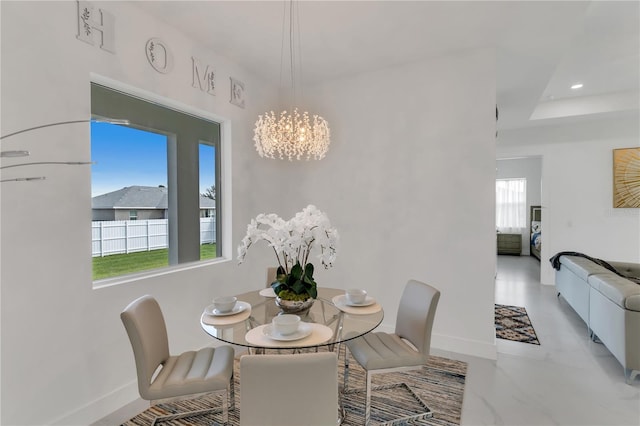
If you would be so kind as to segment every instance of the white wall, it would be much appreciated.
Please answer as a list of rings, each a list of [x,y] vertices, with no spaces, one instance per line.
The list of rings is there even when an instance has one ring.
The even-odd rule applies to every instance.
[[[535,205],[541,205],[541,174],[542,166],[540,157],[498,159],[496,162],[496,179],[509,179],[524,178],[527,180],[526,193],[526,225],[522,233],[522,250],[521,255],[530,255],[530,206]]]
[[[544,127],[500,132],[499,140],[505,143],[497,145],[498,158],[534,155],[542,155],[542,186],[541,201],[544,224],[541,257],[541,281],[545,284],[555,284],[555,276],[548,259],[559,251],[576,251],[607,260],[640,262],[640,209],[613,209],[613,190],[612,149],[639,146],[639,118],[635,115],[614,119],[609,118],[587,121],[580,121]]]
[[[291,180],[297,182],[298,192],[282,201],[308,199],[326,211],[341,233],[341,251],[335,267],[319,277],[319,283],[334,286],[363,287],[385,302],[385,326],[393,325],[402,288],[409,278],[422,280],[439,288],[442,294],[435,321],[433,345],[440,348],[495,358],[493,317],[495,254],[494,206],[495,178],[495,68],[493,51],[475,51],[370,73],[327,83],[306,92],[316,111],[328,118],[333,134],[332,145],[326,159],[319,163],[305,163],[288,171]]]
[[[173,352],[204,346],[213,342],[201,330],[197,320],[204,306],[216,295],[249,290],[255,282],[263,286],[265,259],[260,265],[261,253],[254,253],[254,266],[237,266],[235,260],[96,290],[92,289],[90,241],[91,210],[90,167],[40,166],[3,170],[2,178],[46,174],[45,181],[2,183],[1,228],[2,424],[88,424],[137,397],[133,354],[118,315],[128,302],[147,292],[157,297],[164,311]],[[122,2],[92,2],[114,14],[116,21],[116,55],[76,39],[77,23],[76,1],[58,2],[2,2],[2,135],[43,123],[90,118],[90,73],[98,74],[228,119],[231,126],[232,169],[233,201],[233,252],[251,217],[273,202],[272,182],[280,182],[275,164],[258,161],[251,139],[256,115],[270,107],[278,92],[227,59],[214,55],[173,29],[140,13],[137,8]],[[2,141],[2,149],[29,149],[32,155],[26,161],[59,160],[90,160],[89,123],[33,131]],[[145,42],[152,37],[161,37],[172,49],[176,66],[170,74],[161,74],[152,69],[145,56]],[[215,97],[191,87],[191,55],[216,68],[219,89]],[[229,103],[229,80],[230,75],[246,83],[246,110]],[[3,165],[22,161],[3,159]],[[49,238],[40,238],[45,230]],[[58,241],[66,241],[61,250]]]
[[[259,159],[253,147],[252,132],[256,115],[272,108],[277,92],[230,61],[204,49],[170,27],[139,12],[131,3],[92,2],[116,16],[116,55],[77,40],[76,2],[61,2],[2,2],[2,134],[44,123],[90,117],[89,86],[91,72],[223,117],[230,124],[232,157],[232,214],[231,243],[234,249],[252,217],[261,212],[276,212],[287,218],[310,202],[327,212],[342,235],[342,247],[335,269],[317,272],[320,285],[345,288],[357,285],[368,288],[386,307],[385,327],[392,327],[401,290],[407,279],[416,278],[436,285],[443,293],[435,323],[433,346],[495,358],[493,319],[493,275],[495,267],[494,196],[495,162],[495,60],[493,52],[477,51],[385,70],[327,84],[306,93],[331,123],[334,138],[328,157],[320,162],[284,162]],[[89,167],[44,166],[6,170],[2,178],[45,173],[47,181],[2,183],[1,230],[2,424],[88,424],[138,397],[133,356],[118,314],[127,303],[146,292],[154,295],[163,307],[173,352],[212,344],[196,322],[203,308],[214,295],[243,292],[264,284],[265,268],[274,262],[268,250],[253,249],[241,267],[234,260],[177,271],[95,290],[91,281],[91,201]],[[32,153],[29,161],[90,159],[89,124],[81,124],[31,132],[2,141],[2,149],[29,149]],[[160,37],[172,47],[176,68],[169,74],[159,74],[148,65],[143,46],[150,37]],[[191,55],[216,68],[220,90],[215,98],[191,87]],[[246,83],[247,107],[241,110],[228,102],[229,75]],[[38,238],[44,229],[50,229],[49,239]],[[57,247],[58,240],[67,242],[63,251]]]

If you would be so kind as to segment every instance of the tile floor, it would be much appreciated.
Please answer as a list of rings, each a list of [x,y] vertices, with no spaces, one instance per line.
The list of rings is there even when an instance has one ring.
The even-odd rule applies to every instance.
[[[469,362],[462,417],[462,425],[640,425],[640,379],[632,386],[625,384],[622,367],[603,345],[594,343],[589,339],[586,326],[562,298],[557,299],[555,287],[542,285],[539,281],[539,263],[535,258],[527,256],[498,256],[498,268],[495,292],[495,303],[522,306],[526,308],[540,341],[540,346],[497,339],[498,360],[494,361],[436,351],[432,352]]]
[[[498,361],[433,350],[434,354],[469,362],[461,425],[505,425],[509,426],[528,425],[534,426],[551,425],[601,426],[608,425],[640,425],[640,379],[632,386],[625,384],[622,367],[603,345],[591,342],[588,336],[586,326],[562,298],[557,299],[555,287],[541,285],[539,279],[539,263],[535,258],[527,256],[498,256],[498,267],[495,292],[495,303],[522,306],[526,308],[540,341],[540,346],[497,339]],[[95,426],[119,424],[147,407],[146,402],[138,400],[96,423]]]

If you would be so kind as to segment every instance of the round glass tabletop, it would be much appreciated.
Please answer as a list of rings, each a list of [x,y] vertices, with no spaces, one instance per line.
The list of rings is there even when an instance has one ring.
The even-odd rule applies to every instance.
[[[275,334],[270,324],[273,318],[283,312],[276,304],[273,293],[263,289],[237,295],[238,302],[235,313],[231,315],[216,315],[209,309],[205,309],[201,317],[201,325],[204,331],[216,339],[231,344],[257,349],[298,349],[334,345],[363,335],[372,331],[382,322],[384,315],[382,307],[376,302],[361,306],[348,306],[344,300],[344,290],[327,288],[318,288],[318,297],[308,311],[295,314],[301,317],[302,325],[294,335],[282,336]]]

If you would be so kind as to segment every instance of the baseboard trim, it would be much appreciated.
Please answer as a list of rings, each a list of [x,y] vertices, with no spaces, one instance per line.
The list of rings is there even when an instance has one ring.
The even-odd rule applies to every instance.
[[[120,409],[124,406],[139,398],[137,380],[135,380],[104,396],[89,403],[63,416],[48,423],[57,426],[84,425],[89,425],[99,420]]]
[[[494,339],[494,343],[489,343],[475,340],[465,339],[433,333],[431,343],[432,347],[441,350],[473,356],[493,360],[497,360],[497,347]]]

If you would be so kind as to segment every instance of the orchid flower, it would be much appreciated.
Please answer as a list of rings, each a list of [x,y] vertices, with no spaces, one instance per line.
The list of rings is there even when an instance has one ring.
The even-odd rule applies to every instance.
[[[239,264],[244,261],[249,247],[262,239],[274,250],[279,266],[288,274],[297,262],[304,268],[310,261],[310,254],[316,246],[319,250],[317,257],[325,268],[331,267],[336,258],[339,235],[336,229],[331,226],[327,215],[313,205],[309,205],[287,222],[275,214],[260,214],[248,224],[246,235],[241,241],[237,249]]]

